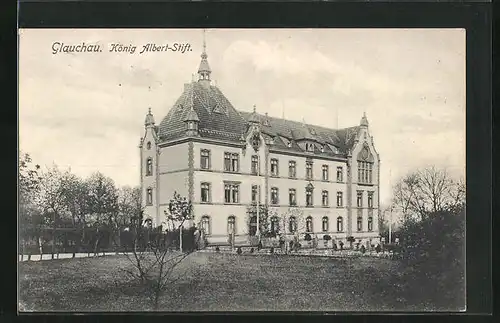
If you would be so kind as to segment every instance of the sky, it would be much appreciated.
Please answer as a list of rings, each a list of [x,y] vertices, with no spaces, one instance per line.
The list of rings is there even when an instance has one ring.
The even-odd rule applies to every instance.
[[[238,110],[251,111],[256,104],[257,112],[332,128],[340,128],[358,125],[365,111],[369,121],[369,129],[381,159],[381,203],[388,203],[391,197],[391,186],[409,171],[432,165],[445,168],[453,175],[465,177],[465,29],[208,29],[205,34],[208,59],[212,72],[212,80]],[[83,177],[99,171],[112,178],[117,185],[139,185],[139,141],[144,132],[144,118],[150,106],[158,124],[182,93],[184,84],[191,81],[198,68],[203,41],[203,31],[199,29],[21,29],[19,33],[19,150],[31,155],[34,162],[44,166],[57,165]],[[55,41],[66,45],[99,44],[104,51],[95,53],[52,53]],[[159,45],[190,44],[192,50],[184,52],[150,52],[138,54],[148,42]],[[113,44],[138,46],[134,53],[109,51]]]

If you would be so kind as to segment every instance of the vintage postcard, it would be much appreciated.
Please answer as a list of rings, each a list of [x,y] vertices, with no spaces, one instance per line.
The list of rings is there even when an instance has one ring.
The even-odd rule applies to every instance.
[[[19,29],[19,220],[18,293],[20,312],[239,311],[465,311],[465,29]]]

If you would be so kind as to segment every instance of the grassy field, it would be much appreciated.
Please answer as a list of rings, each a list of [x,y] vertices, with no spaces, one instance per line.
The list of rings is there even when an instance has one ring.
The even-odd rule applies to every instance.
[[[235,255],[231,254],[197,253],[189,256],[178,268],[175,274],[183,276],[160,301],[160,311],[259,311],[263,310],[284,311],[384,311],[432,310],[432,304],[426,304],[425,293],[414,286],[410,289],[402,286],[409,283],[399,279],[399,262],[390,260],[369,258],[339,259],[312,257]],[[99,258],[69,259],[19,263],[20,302],[26,310],[48,311],[150,311],[149,301],[136,282],[130,281],[120,270],[132,266],[125,256],[108,256]]]

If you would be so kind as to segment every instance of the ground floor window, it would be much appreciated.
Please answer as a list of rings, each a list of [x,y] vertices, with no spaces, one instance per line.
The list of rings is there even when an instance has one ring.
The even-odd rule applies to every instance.
[[[278,217],[274,216],[271,219],[271,232],[275,234],[279,232],[279,221]]]
[[[297,230],[297,221],[295,217],[293,216],[292,215],[289,219],[289,232],[291,233],[295,233]]]
[[[229,216],[228,219],[227,226],[227,230],[228,234],[235,234],[236,232],[235,221],[235,217],[233,216]]]
[[[328,216],[327,218],[326,216],[322,218],[322,230],[323,232],[327,232],[329,229],[329,223]]]
[[[251,236],[255,236],[257,231],[257,217],[255,216],[251,216],[249,224],[249,235]]]
[[[306,219],[306,232],[313,232],[313,221],[311,216],[308,216]]]
[[[206,215],[202,217],[201,222],[201,228],[203,232],[207,235],[209,235],[211,231],[210,230],[210,217],[207,215]]]
[[[342,232],[343,230],[343,218],[339,216],[337,219],[337,230],[338,232]]]

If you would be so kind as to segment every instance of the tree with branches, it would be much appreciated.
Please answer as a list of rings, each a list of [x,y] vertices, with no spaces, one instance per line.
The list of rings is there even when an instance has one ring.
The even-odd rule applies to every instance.
[[[31,237],[35,238],[37,244],[39,244],[40,238],[39,240],[42,222],[41,213],[36,201],[36,199],[40,189],[40,183],[41,179],[40,172],[40,168],[39,164],[33,165],[30,155],[25,153],[20,153],[18,162],[19,166],[18,180],[19,230],[22,249],[24,251],[25,241]],[[41,244],[37,247],[41,249]]]
[[[119,227],[123,227],[130,222],[130,217],[135,214],[139,214],[142,208],[141,201],[141,194],[140,187],[135,187],[125,186],[118,189],[118,195],[117,193],[118,203],[118,215],[116,219],[116,222]]]
[[[183,250],[182,241],[182,231],[185,221],[193,219],[193,209],[191,201],[188,201],[186,197],[182,197],[180,194],[175,191],[172,199],[170,200],[168,208],[168,213],[166,213],[167,221],[171,223],[178,228],[179,232],[179,247],[181,251]]]
[[[271,231],[271,221],[270,223],[271,218],[277,216],[277,212],[269,208],[269,206],[264,204],[260,204],[259,207],[259,220],[258,218],[260,236],[265,238],[276,237],[276,232]],[[257,205],[252,205],[247,208],[247,224],[249,228],[255,226],[256,230],[257,220]]]
[[[192,253],[197,249],[193,248],[182,248],[182,244],[179,251],[171,251],[174,242],[165,238],[168,236],[159,230],[155,230],[146,222],[149,220],[144,218],[142,209],[136,216],[132,217],[130,224],[129,224],[132,236],[133,246],[131,254],[125,252],[124,254],[132,265],[132,269],[122,269],[129,277],[136,280],[143,286],[146,293],[150,298],[153,310],[158,310],[160,298],[163,296],[171,285],[183,277],[180,273],[175,274],[175,269]],[[169,221],[173,222],[180,230],[185,221],[192,219],[192,205],[186,198],[175,192],[173,197],[169,204]],[[147,244],[143,244],[147,239]],[[140,245],[142,240],[143,246]]]
[[[405,176],[394,186],[393,197],[393,206],[401,210],[404,220],[415,217],[419,220],[424,220],[431,214],[458,208],[465,204],[465,183],[463,179],[457,180],[453,179],[445,169],[439,169],[433,166],[413,172]]]
[[[56,233],[57,223],[60,222],[61,218],[68,214],[68,209],[64,199],[64,185],[63,185],[65,174],[55,164],[51,167],[46,169],[41,175],[39,195],[37,193],[37,202],[41,210],[41,214],[44,224],[52,226],[52,234],[51,238],[52,242],[52,258],[54,258],[56,242]]]
[[[291,236],[294,242],[294,246],[298,247],[298,244],[300,233],[305,231],[306,223],[303,212],[300,208],[296,207],[289,207],[287,211],[279,215],[280,223],[280,231],[281,235],[284,240],[286,247],[287,252],[291,250],[288,249],[288,245],[290,242],[290,236],[286,234],[288,232]]]
[[[95,229],[94,250],[94,255],[97,255],[97,250],[103,236],[104,228],[108,228],[110,235],[110,239],[112,240],[116,230],[114,230],[114,219],[116,216],[118,208],[117,197],[117,190],[113,180],[105,176],[99,172],[95,172],[87,179],[88,193],[88,205],[89,213],[95,216],[95,220],[94,225]]]

